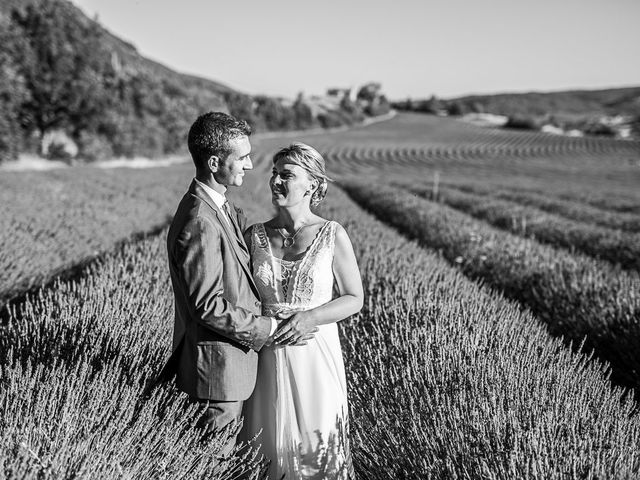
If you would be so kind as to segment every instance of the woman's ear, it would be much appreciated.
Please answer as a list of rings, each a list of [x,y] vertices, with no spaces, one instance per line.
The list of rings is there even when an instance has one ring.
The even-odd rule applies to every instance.
[[[319,183],[317,179],[315,179],[315,178],[311,180],[309,192],[311,194],[315,193],[319,187]]]

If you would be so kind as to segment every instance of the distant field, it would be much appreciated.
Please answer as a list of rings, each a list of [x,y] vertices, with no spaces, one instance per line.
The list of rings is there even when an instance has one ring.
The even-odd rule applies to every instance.
[[[636,257],[640,220],[640,142],[555,137],[540,134],[484,129],[445,118],[403,114],[390,121],[333,134],[303,134],[298,138],[320,149],[337,184],[331,186],[323,213],[343,223],[353,240],[368,295],[362,315],[341,324],[351,401],[351,427],[356,470],[362,479],[413,478],[634,478],[640,471],[640,422],[633,401],[610,382],[629,387],[640,386],[640,284]],[[165,386],[147,402],[140,403],[140,391],[168,351],[173,309],[165,262],[164,229],[193,173],[190,165],[144,170],[79,168],[53,172],[1,174],[0,181],[0,302],[47,281],[102,252],[101,258],[33,296],[16,301],[0,328],[0,415],[0,424],[0,471],[8,478],[37,478],[52,470],[65,479],[85,465],[97,465],[105,478],[150,474],[155,478],[234,478],[242,468],[230,460],[214,472],[195,450],[190,436],[165,440],[185,425],[176,407],[182,397]],[[271,154],[292,137],[255,140],[254,171],[246,177],[247,186],[231,195],[254,222],[270,216],[267,187]],[[571,351],[555,335],[594,350],[596,362]],[[154,428],[160,415],[158,450],[154,453],[141,433]],[[37,385],[54,401],[43,403],[30,393]],[[95,412],[104,410],[113,423],[97,422]],[[112,392],[113,400],[96,400],[96,391]],[[57,395],[58,388],[75,395]]]

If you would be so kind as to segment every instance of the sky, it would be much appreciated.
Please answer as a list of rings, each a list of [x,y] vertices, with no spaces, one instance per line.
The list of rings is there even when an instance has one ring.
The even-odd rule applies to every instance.
[[[446,98],[467,94],[524,91],[543,91],[640,85],[640,0],[326,0],[320,1],[286,0],[71,0],[113,33],[135,45],[142,54],[176,70],[212,79],[249,94],[263,94],[293,98],[300,90],[309,95],[322,94],[330,87],[356,87],[370,81],[380,82],[384,93],[392,100],[429,97],[433,94]]]

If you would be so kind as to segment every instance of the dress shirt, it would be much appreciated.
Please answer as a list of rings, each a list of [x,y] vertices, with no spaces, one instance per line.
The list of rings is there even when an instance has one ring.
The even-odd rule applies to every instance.
[[[196,179],[194,179],[197,184],[203,189],[219,209],[222,212],[223,216],[229,225],[232,226],[231,221],[228,217],[223,206],[227,201],[226,196],[216,191],[207,185],[203,183]]]
[[[197,184],[203,189],[219,209],[222,212],[223,216],[229,225],[233,228],[232,221],[227,215],[223,206],[227,201],[226,196],[216,191],[207,185],[203,183],[197,179],[194,179]],[[271,323],[270,336],[272,336],[277,328],[278,324],[277,320],[271,316]]]

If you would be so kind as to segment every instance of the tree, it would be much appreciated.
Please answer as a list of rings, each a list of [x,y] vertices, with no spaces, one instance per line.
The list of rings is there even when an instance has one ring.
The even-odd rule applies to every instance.
[[[254,101],[252,97],[248,95],[230,91],[224,93],[224,99],[230,114],[236,118],[247,121],[253,128],[260,128],[261,126],[255,116],[254,111]]]
[[[17,158],[18,153],[22,145],[23,133],[21,126],[21,104],[29,98],[29,93],[25,86],[25,82],[14,59],[19,57],[26,46],[19,33],[6,18],[0,17],[0,58],[0,162]]]
[[[358,92],[357,99],[367,102],[372,102],[379,96],[381,88],[381,84],[376,82],[371,82],[362,86]]]
[[[361,107],[358,103],[352,101],[348,96],[344,96],[340,103],[340,109],[347,114],[350,119],[351,119],[349,123],[359,122],[363,120],[365,116],[363,111]]]
[[[295,129],[307,129],[311,127],[315,124],[315,121],[311,107],[305,102],[304,96],[301,92],[297,97],[292,107],[293,109],[295,120]]]
[[[280,100],[274,98],[260,95],[255,97],[257,105],[255,113],[264,120],[267,129],[272,131],[283,130],[291,130],[295,125],[295,115],[293,110],[289,107],[284,106]]]
[[[467,109],[465,104],[457,100],[450,102],[447,107],[447,111],[449,115],[457,116],[459,115],[463,115],[467,113]]]
[[[22,31],[30,46],[20,61],[20,72],[31,95],[22,105],[25,125],[29,133],[35,131],[41,135],[53,128],[72,127],[72,134],[77,134],[91,123],[94,117],[100,113],[108,98],[103,82],[104,74],[109,65],[108,57],[102,46],[100,28],[97,23],[87,19],[82,22],[74,18],[73,7],[59,0],[40,0],[28,5],[23,11],[15,10],[12,15],[13,21]]]

